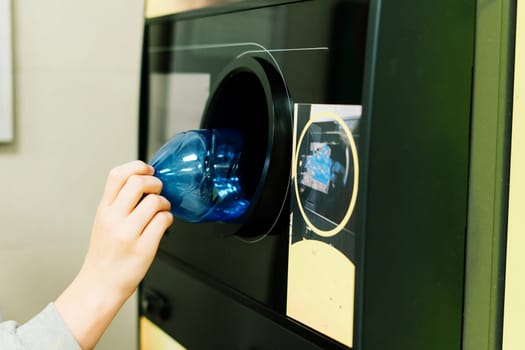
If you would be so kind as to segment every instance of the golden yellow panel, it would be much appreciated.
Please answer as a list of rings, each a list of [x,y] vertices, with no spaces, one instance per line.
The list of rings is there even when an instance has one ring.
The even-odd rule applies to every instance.
[[[512,131],[511,158],[508,230],[506,277],[503,336],[503,350],[525,350],[525,336],[523,331],[525,323],[525,99],[525,3],[517,1],[517,26],[516,39],[514,97]]]
[[[169,336],[162,330],[148,319],[143,316],[140,319],[140,350],[185,350],[187,349]]]
[[[355,267],[351,261],[337,249],[330,245],[316,240],[302,240],[291,245],[289,256],[289,269],[287,297],[287,315],[350,347],[353,343],[355,276]]]
[[[162,16],[200,8],[219,4],[224,3],[243,1],[244,0],[146,0],[145,17],[148,18],[158,17]]]

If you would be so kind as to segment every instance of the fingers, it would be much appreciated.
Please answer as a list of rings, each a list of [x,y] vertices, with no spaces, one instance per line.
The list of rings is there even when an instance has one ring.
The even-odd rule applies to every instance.
[[[112,204],[127,181],[132,175],[153,175],[154,169],[149,165],[141,161],[133,161],[114,168],[110,172],[107,179],[101,203],[108,205]]]
[[[143,234],[143,232],[148,225],[154,218],[157,214],[164,211],[168,212],[170,208],[170,204],[168,200],[162,196],[153,194],[150,194],[145,197],[142,200],[137,206],[130,214],[128,218],[127,223],[132,230],[138,235]]]
[[[137,175],[131,175],[126,182],[114,200],[112,205],[116,213],[123,216],[130,214],[141,200],[145,194],[159,194],[162,189],[162,182],[157,178],[153,176]]]
[[[158,248],[161,239],[166,231],[173,222],[173,215],[168,211],[162,211],[156,213],[151,220],[146,226],[140,238],[139,238],[141,246],[145,251],[150,252],[154,255]]]

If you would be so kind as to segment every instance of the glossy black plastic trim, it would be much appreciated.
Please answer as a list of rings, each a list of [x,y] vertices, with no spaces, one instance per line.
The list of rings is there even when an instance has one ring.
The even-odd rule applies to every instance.
[[[244,137],[245,144],[239,167],[241,182],[251,202],[245,214],[238,220],[242,225],[235,234],[243,236],[259,236],[268,233],[276,223],[286,206],[290,183],[291,143],[292,118],[291,103],[285,83],[276,68],[264,58],[246,55],[236,59],[224,68],[211,92],[201,124],[201,128],[230,128],[238,130]]]

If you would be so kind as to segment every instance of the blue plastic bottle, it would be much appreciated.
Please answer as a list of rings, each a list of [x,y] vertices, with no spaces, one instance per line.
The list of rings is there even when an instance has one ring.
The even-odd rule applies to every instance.
[[[170,201],[172,214],[178,218],[188,222],[235,221],[244,213],[249,204],[241,187],[238,171],[238,166],[243,144],[242,136],[233,129],[212,129],[210,130],[194,130],[181,133],[177,135],[160,148],[153,158],[150,163],[155,169],[155,174],[163,183],[162,195]]]

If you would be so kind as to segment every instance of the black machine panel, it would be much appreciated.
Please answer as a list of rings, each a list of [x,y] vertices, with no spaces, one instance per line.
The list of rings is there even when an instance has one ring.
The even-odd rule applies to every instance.
[[[271,6],[210,16],[191,16],[177,20],[170,18],[155,21],[148,26],[147,41],[149,123],[142,139],[147,158],[177,132],[204,127],[232,127],[241,131],[253,152],[247,158],[251,160],[253,173],[245,177],[255,182],[247,187],[261,187],[259,197],[253,198],[257,205],[244,223],[216,223],[192,224],[177,220],[164,239],[160,249],[187,264],[280,312],[285,313],[287,273],[290,190],[289,185],[292,143],[292,112],[294,103],[325,104],[360,104],[362,83],[367,12],[366,1],[317,1]],[[300,34],[312,27],[309,18],[327,23],[306,35]],[[258,180],[257,166],[263,166],[266,177],[261,185]],[[347,232],[345,241],[355,247],[354,232]],[[338,68],[334,61],[345,62],[344,67]]]
[[[466,206],[469,101],[457,100],[459,108],[437,120],[432,113],[419,119],[419,112],[436,105],[440,95],[469,90],[471,75],[467,64],[448,65],[456,71],[443,74],[443,64],[401,34],[394,36],[395,10],[381,16],[379,2],[360,0],[246,1],[147,20],[145,28],[139,145],[140,157],[147,161],[169,139],[181,131],[202,128],[235,128],[245,137],[246,149],[242,163],[245,188],[251,201],[249,210],[237,222],[189,223],[177,219],[162,240],[159,254],[141,286],[141,314],[189,349],[359,348],[382,349],[387,343],[393,349],[410,349],[410,335],[398,337],[402,324],[395,325],[391,311],[404,307],[425,325],[430,316],[417,313],[408,300],[394,306],[410,288],[417,293],[413,300],[435,296],[419,288],[416,280],[400,288],[392,278],[402,281],[419,269],[406,263],[411,252],[392,243],[407,239],[414,243],[405,247],[424,246],[410,212],[390,218],[397,232],[388,233],[388,208],[405,208],[424,213],[429,224],[448,214],[447,197],[458,210]],[[458,149],[454,170],[446,180],[427,173],[429,192],[437,203],[431,215],[416,205],[410,181],[417,184],[417,168],[435,164],[422,156],[429,151],[435,159],[446,159],[451,151],[427,137],[435,126],[454,125],[458,129],[449,136]],[[452,289],[454,305],[447,317],[457,322],[461,314],[462,267],[461,262],[464,217],[451,216],[451,231],[436,238],[438,245],[453,242],[453,258],[438,271],[448,270],[449,276],[430,271],[426,282],[436,280]],[[412,74],[411,68],[388,55],[401,50],[395,42],[433,64]],[[410,84],[420,84],[425,77],[436,78],[436,96],[410,89]],[[460,332],[442,325],[447,340],[434,342],[436,347],[459,343]],[[435,36],[448,36],[445,21],[435,24]],[[404,1],[399,7],[427,7],[429,17],[432,6]],[[466,30],[455,41],[468,44],[473,32]],[[452,11],[465,11],[451,0],[446,3]],[[468,47],[456,53],[471,62]],[[379,271],[390,264],[398,269],[384,275]],[[432,264],[429,258],[420,268],[427,271]],[[437,41],[444,51],[450,47],[446,41]],[[403,170],[392,163],[396,158],[405,165]],[[402,70],[405,80],[393,80]],[[452,28],[459,23],[446,18]],[[401,339],[398,346],[387,339]],[[418,133],[409,125],[421,125]],[[430,256],[439,256],[439,252],[430,250]],[[437,296],[436,303],[448,298]],[[387,244],[399,250],[390,252]],[[383,280],[390,288],[380,287]],[[437,225],[421,237],[431,234]]]

